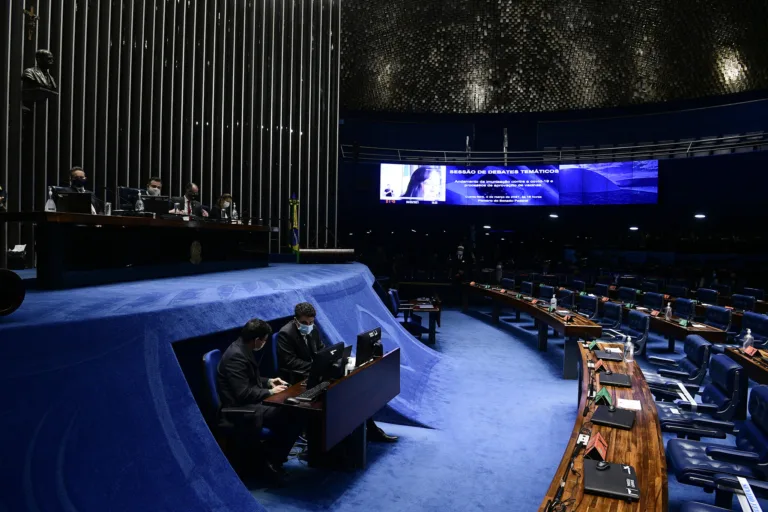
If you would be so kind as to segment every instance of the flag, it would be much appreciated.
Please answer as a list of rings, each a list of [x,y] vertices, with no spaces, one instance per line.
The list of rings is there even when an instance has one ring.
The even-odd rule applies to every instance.
[[[291,223],[291,247],[294,253],[296,254],[297,262],[299,262],[300,249],[299,244],[299,202],[294,196],[290,199]]]

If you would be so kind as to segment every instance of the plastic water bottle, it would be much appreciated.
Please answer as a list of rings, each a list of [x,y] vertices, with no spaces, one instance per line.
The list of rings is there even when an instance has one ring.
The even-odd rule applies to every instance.
[[[628,336],[625,343],[624,350],[624,363],[632,363],[634,359],[633,360],[634,352],[634,345],[631,340],[631,337]]]
[[[747,349],[753,346],[754,344],[754,340],[751,334],[751,329],[747,329],[747,333],[743,339],[742,349]]]
[[[53,199],[53,188],[49,186],[49,196],[47,201],[45,205],[45,211],[48,212],[56,212],[57,210],[56,205]]]
[[[236,204],[233,200],[232,207],[231,215],[232,219],[232,220],[236,221],[239,220],[238,212],[237,211]]]
[[[555,295],[554,293],[550,301],[550,308],[552,312],[556,311],[557,307],[557,300]]]
[[[135,204],[135,211],[138,212],[143,212],[144,210],[144,204],[140,194],[139,193],[138,199]]]
[[[669,301],[668,303],[665,310],[665,319],[668,321],[670,321],[672,316],[672,311],[671,304]]]

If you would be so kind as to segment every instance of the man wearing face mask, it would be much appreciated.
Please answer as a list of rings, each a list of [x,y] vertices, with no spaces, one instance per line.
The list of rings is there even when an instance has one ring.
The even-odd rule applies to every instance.
[[[146,186],[146,195],[151,196],[157,197],[162,195],[162,183],[161,178],[157,177],[151,177],[148,182]]]
[[[272,407],[261,404],[263,400],[286,389],[288,383],[279,378],[270,379],[260,376],[258,362],[256,353],[262,349],[272,334],[272,330],[268,323],[259,319],[251,319],[242,329],[239,337],[223,354],[217,369],[217,386],[222,408],[247,407],[254,414],[246,416],[255,433],[263,427],[269,428],[273,435],[261,445],[263,449],[261,469],[262,475],[276,483],[282,478],[282,465],[299,436],[304,426],[302,419],[293,408]],[[220,421],[237,422],[238,418],[221,417]],[[235,413],[241,420],[243,415]]]
[[[287,377],[293,383],[299,382],[308,376],[315,355],[325,347],[315,326],[316,309],[309,303],[305,302],[295,305],[294,318],[281,329],[278,334],[278,363],[282,374]],[[370,418],[367,424],[367,440],[375,442],[396,442],[399,438],[387,434],[374,423]]]
[[[179,210],[171,210],[169,213],[173,214],[200,217],[209,217],[208,213],[199,201],[199,187],[194,183],[188,183],[185,187],[185,191],[184,196],[176,198],[172,198],[172,202],[179,205]]]
[[[69,182],[69,187],[64,187],[63,190],[67,192],[91,194],[91,213],[95,215],[100,209],[100,201],[98,200],[93,192],[87,189],[88,180],[86,174],[82,168],[77,166],[70,169]]]
[[[453,262],[453,278],[455,283],[458,284],[471,279],[472,269],[474,265],[473,257],[469,256],[464,253],[464,247],[460,245],[457,247],[456,258]]]

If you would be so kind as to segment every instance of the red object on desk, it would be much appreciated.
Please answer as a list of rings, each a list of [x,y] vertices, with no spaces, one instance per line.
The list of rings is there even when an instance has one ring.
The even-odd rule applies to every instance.
[[[599,432],[596,432],[590,439],[587,445],[584,456],[586,458],[605,461],[608,445]]]
[[[655,310],[652,310],[651,312],[651,316],[656,317],[659,315],[659,311]]]
[[[604,364],[603,361],[604,360],[598,360],[594,367],[594,371],[597,372],[601,369],[599,368],[607,369]]]
[[[608,302],[609,298],[607,297],[602,297],[601,300],[603,302]]]
[[[538,299],[533,299],[531,302],[531,304],[535,304],[534,305],[538,303]]]
[[[507,292],[505,291],[507,290],[503,289],[498,290],[500,291],[500,293],[504,294]]]
[[[725,309],[729,310],[733,310],[734,308],[731,306],[725,306]]]
[[[755,355],[757,353],[757,349],[754,347],[749,347],[745,349],[744,350],[745,354],[751,357]]]

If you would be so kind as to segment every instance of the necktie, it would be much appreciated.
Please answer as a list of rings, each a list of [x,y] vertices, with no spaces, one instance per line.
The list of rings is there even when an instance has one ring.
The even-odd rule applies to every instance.
[[[191,201],[187,199],[187,211],[188,215],[191,215],[192,212],[191,207]]]

